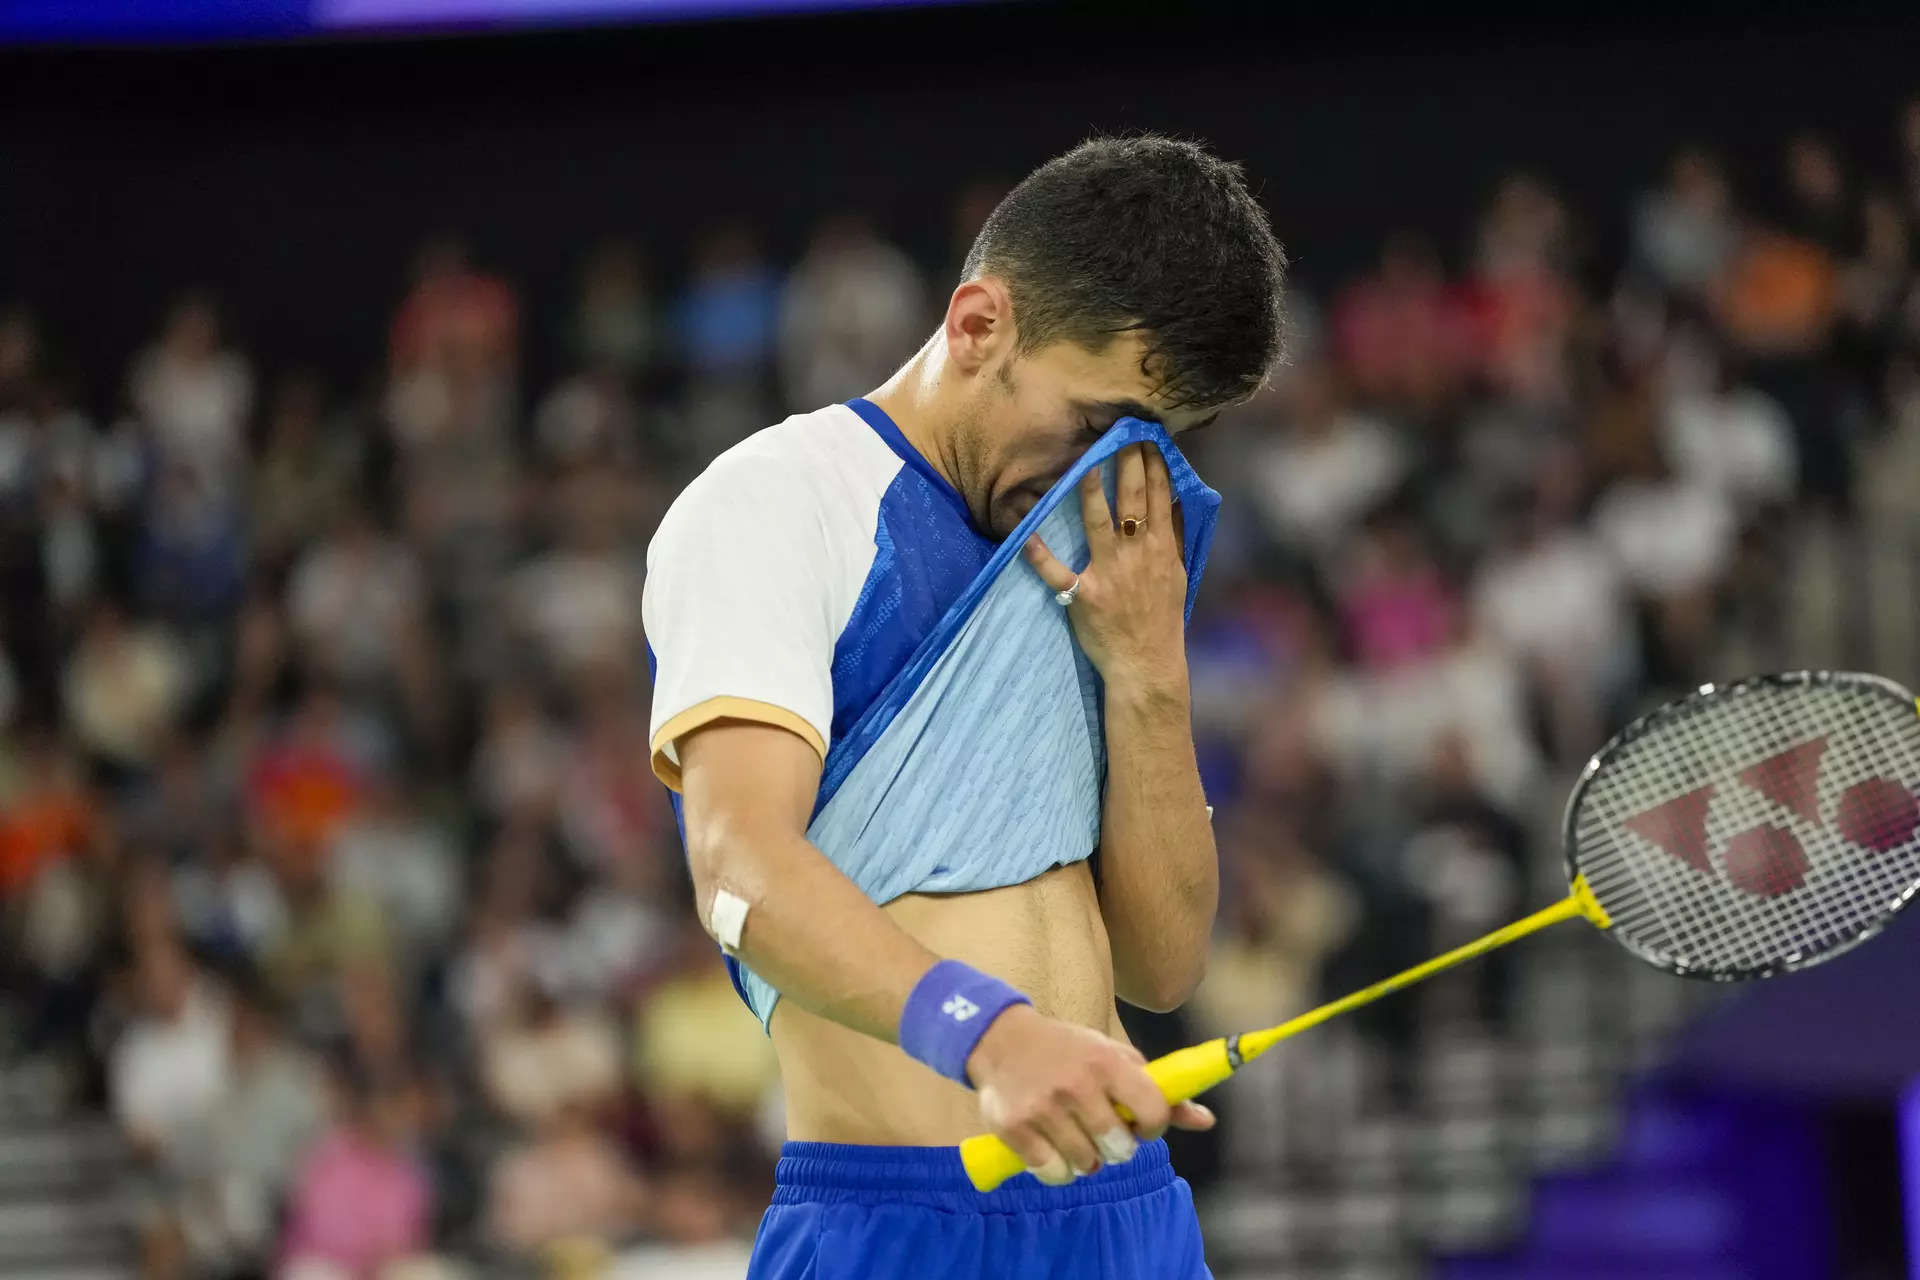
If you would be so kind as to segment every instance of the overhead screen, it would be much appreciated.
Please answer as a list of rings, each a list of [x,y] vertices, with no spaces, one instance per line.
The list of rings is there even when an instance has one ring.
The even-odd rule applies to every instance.
[[[112,44],[284,37],[328,33],[466,31],[819,11],[935,3],[942,0],[0,0],[0,43],[55,43]]]

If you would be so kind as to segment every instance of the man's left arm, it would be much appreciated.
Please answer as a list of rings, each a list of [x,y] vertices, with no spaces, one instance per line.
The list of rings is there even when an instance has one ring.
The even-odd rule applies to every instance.
[[[1108,778],[1102,816],[1100,903],[1110,938],[1117,994],[1131,1004],[1161,1012],[1177,1007],[1189,997],[1202,979],[1218,898],[1217,855],[1197,767],[1184,664],[1177,677],[1157,687],[1107,685],[1105,701]]]
[[[1184,612],[1187,581],[1174,522],[1170,477],[1157,448],[1142,444],[1122,451],[1118,461],[1114,510],[1109,509],[1096,468],[1080,487],[1091,561],[1077,576],[1035,539],[1027,547],[1028,558],[1048,586],[1074,592],[1068,613],[1081,646],[1101,674],[1104,685],[1108,776],[1102,816],[1100,903],[1110,939],[1117,993],[1127,1002],[1157,1011],[1183,1004],[1203,976],[1218,893],[1217,861],[1191,734]]]

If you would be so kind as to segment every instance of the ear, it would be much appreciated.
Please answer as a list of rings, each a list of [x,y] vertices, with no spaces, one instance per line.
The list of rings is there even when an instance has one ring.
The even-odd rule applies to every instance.
[[[951,296],[944,321],[943,332],[949,362],[970,376],[990,367],[1015,347],[1016,339],[1010,295],[1002,281],[991,275],[959,284]]]

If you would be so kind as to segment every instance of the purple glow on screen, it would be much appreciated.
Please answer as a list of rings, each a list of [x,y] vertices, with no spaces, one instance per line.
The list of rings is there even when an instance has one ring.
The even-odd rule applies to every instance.
[[[1920,1077],[1916,1077],[1909,1087],[1902,1101],[1900,1122],[1902,1131],[1904,1196],[1906,1209],[1909,1267],[1912,1280],[1920,1280]]]
[[[922,2],[926,0],[317,0],[311,13],[316,26],[327,27],[406,26],[413,27],[478,24],[567,22],[609,18],[656,18],[823,9],[849,9]]]

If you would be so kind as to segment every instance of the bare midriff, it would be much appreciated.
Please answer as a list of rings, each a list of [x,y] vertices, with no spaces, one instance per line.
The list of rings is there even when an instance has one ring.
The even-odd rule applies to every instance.
[[[1006,981],[1029,996],[1039,1012],[1125,1038],[1116,1016],[1111,954],[1088,863],[1056,867],[1022,884],[965,894],[904,896],[883,908],[894,921],[940,957],[959,960]],[[874,1145],[947,1145],[982,1131],[976,1094],[904,1055],[897,1047],[854,1032],[783,999],[776,1007],[770,1026],[785,1086],[788,1135],[790,1139]]]

